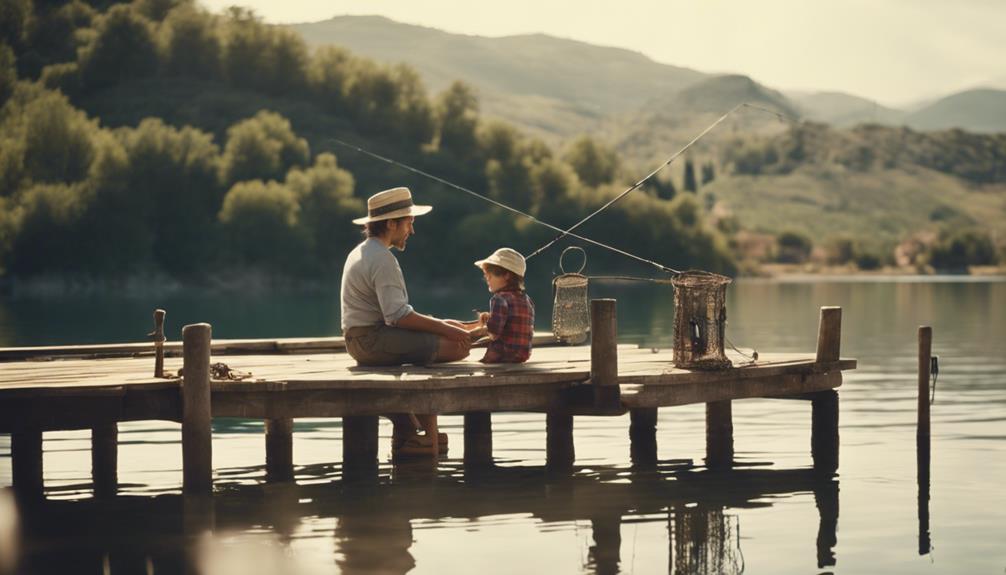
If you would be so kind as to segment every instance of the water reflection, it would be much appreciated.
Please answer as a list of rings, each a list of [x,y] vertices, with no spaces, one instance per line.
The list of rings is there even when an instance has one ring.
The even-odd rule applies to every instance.
[[[203,499],[173,495],[41,502],[24,514],[27,544],[22,569],[30,573],[102,572],[142,572],[167,573],[261,573],[317,571],[326,564],[348,573],[408,573],[418,565],[413,547],[432,531],[416,528],[435,522],[439,529],[492,530],[498,517],[534,518],[540,533],[590,524],[590,543],[580,568],[590,573],[611,574],[623,572],[622,529],[626,524],[655,523],[666,525],[667,571],[676,575],[744,572],[739,509],[771,506],[770,501],[795,494],[813,493],[820,516],[815,551],[818,567],[834,565],[838,511],[838,481],[810,470],[739,469],[714,473],[679,460],[661,461],[648,470],[611,466],[577,468],[573,476],[551,476],[543,466],[484,466],[466,469],[460,461],[442,462],[438,468],[422,463],[382,467],[378,482],[343,481],[339,469],[326,466],[300,468],[297,483],[269,484],[222,484],[212,496]],[[302,540],[330,540],[328,556],[313,559],[295,552]],[[512,557],[515,569],[534,566],[535,557]]]

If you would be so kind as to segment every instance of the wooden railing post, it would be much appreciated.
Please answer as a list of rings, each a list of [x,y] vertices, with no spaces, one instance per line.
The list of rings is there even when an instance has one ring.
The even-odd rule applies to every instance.
[[[183,345],[182,424],[183,471],[183,491],[190,493],[207,493],[212,491],[212,440],[211,417],[210,363],[211,343],[211,325],[204,323],[184,326],[182,332]]]
[[[594,390],[595,405],[610,407],[618,406],[620,399],[618,383],[617,330],[616,299],[592,299],[591,304],[591,354],[590,377]]]
[[[164,323],[166,312],[161,309],[154,310],[154,322],[155,326],[154,331],[149,334],[153,339],[155,350],[155,362],[154,377],[159,378],[164,377],[164,352],[163,345],[165,341],[164,332]]]
[[[838,361],[840,357],[841,331],[841,324],[842,308],[837,306],[825,306],[820,308],[820,316],[816,357],[816,362],[829,362]]]

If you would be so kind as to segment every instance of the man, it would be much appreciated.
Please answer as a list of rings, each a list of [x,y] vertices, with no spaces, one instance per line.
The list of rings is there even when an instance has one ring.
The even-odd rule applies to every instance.
[[[404,186],[377,193],[368,199],[368,215],[352,221],[365,227],[365,240],[350,252],[345,263],[341,286],[341,324],[349,354],[361,365],[376,366],[399,365],[408,363],[423,364],[459,361],[470,353],[471,335],[454,320],[442,320],[416,312],[409,303],[403,274],[396,258],[389,252],[392,247],[404,252],[409,236],[414,235],[414,218],[432,211],[432,207],[413,204],[410,190]]]
[[[429,213],[433,207],[414,205],[409,188],[399,187],[377,193],[368,199],[368,215],[352,222],[364,226],[365,240],[350,252],[345,262],[341,286],[341,323],[347,350],[360,366],[380,366],[450,362],[466,358],[470,351],[471,335],[455,320],[442,320],[416,312],[409,303],[403,275],[397,260],[389,251],[393,247],[403,252],[409,237],[414,234],[414,217]],[[417,422],[407,413],[388,416],[394,424],[393,450],[400,455],[434,455],[446,447],[446,435],[438,434],[436,415],[420,415]],[[421,425],[426,432],[424,436],[417,435],[416,423]]]

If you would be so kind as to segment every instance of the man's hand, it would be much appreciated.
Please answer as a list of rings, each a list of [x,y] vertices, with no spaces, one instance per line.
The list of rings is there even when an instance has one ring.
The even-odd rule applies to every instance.
[[[446,329],[443,335],[449,340],[462,343],[468,348],[470,348],[471,340],[469,332],[463,328],[452,325],[445,320],[444,325]]]

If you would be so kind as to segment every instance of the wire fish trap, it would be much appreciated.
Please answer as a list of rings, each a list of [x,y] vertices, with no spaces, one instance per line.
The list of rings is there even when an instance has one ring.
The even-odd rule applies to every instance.
[[[565,249],[560,257],[559,263],[562,274],[553,279],[553,291],[554,297],[552,321],[552,330],[557,341],[572,345],[585,343],[590,325],[590,320],[588,304],[588,278],[581,273],[586,266],[586,256],[582,248],[572,246]],[[583,261],[579,269],[575,272],[566,272],[563,265],[563,259],[569,250],[579,250],[583,255]]]
[[[724,353],[726,314],[726,287],[732,280],[727,277],[709,272],[693,271],[682,272],[670,281],[675,288],[674,296],[675,314],[673,345],[673,362],[676,367],[688,369],[711,370],[728,368],[733,365]]]

